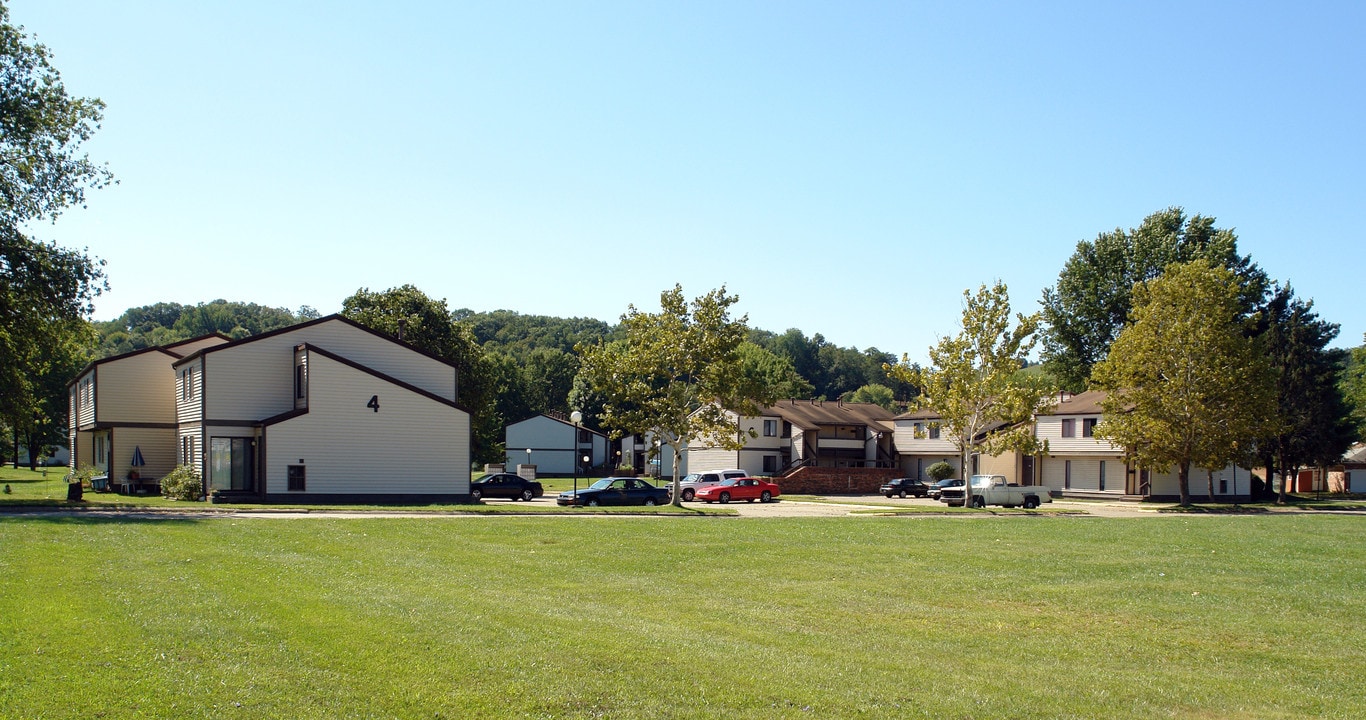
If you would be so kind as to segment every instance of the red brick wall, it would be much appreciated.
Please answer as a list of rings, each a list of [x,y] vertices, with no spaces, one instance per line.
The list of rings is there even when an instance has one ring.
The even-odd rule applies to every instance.
[[[789,476],[775,479],[784,494],[875,494],[885,481],[902,475],[901,470],[885,468],[837,468],[801,467]]]

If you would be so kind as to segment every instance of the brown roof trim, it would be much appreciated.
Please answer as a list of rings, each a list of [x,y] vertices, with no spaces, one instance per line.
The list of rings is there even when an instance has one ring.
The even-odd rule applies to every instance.
[[[78,372],[65,386],[69,389],[73,386],[85,375],[99,366],[113,362],[153,352],[160,352],[174,359],[181,356],[167,350],[161,346],[153,346],[95,360],[89,363]]]
[[[455,408],[473,416],[473,412],[457,402],[448,399],[403,381],[321,348],[305,342],[302,346],[310,353],[315,353],[394,385],[442,404]]]
[[[238,346],[332,321],[338,321],[416,353],[437,361],[458,370],[457,365],[434,354],[363,325],[340,314],[334,314],[304,322],[215,346],[201,349],[177,361],[173,366],[178,366],[206,354]]]

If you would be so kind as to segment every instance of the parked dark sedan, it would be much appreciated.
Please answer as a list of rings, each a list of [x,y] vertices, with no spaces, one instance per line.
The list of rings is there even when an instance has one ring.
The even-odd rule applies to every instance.
[[[478,502],[485,498],[501,498],[530,501],[535,497],[543,496],[543,488],[540,482],[527,480],[515,474],[507,473],[497,473],[485,477],[472,483],[470,493],[473,501]]]
[[[557,498],[557,504],[561,506],[640,505],[650,506],[667,504],[669,497],[669,491],[663,488],[657,487],[642,479],[625,477],[611,477],[598,480],[586,488],[575,491],[562,492]]]
[[[911,478],[899,478],[889,480],[881,486],[879,492],[889,499],[895,495],[904,498],[910,495],[917,497],[926,497],[929,488],[922,482]]]

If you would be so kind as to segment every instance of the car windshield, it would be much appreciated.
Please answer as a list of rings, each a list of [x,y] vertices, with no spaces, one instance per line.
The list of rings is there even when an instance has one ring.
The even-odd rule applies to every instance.
[[[604,478],[593,483],[588,489],[599,490],[605,489],[611,486],[612,482],[611,478]]]
[[[726,478],[718,484],[721,486],[733,486],[737,484],[737,478]]]
[[[699,481],[700,477],[698,474],[693,473],[685,475],[680,482],[686,483],[689,482],[695,482]]]
[[[938,485],[941,487],[949,487],[963,484],[960,479],[946,479],[939,482]]]

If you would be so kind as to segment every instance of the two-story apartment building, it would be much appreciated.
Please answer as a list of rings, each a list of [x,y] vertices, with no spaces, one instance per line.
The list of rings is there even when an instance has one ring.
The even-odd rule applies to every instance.
[[[69,407],[68,432],[71,469],[90,465],[117,482],[135,473],[153,483],[176,467],[176,415],[174,399],[169,389],[176,383],[172,364],[190,353],[230,341],[225,335],[213,334],[162,347],[152,347],[98,360],[85,367],[67,386]],[[133,465],[135,452],[143,459],[144,465]]]
[[[1121,496],[1156,499],[1173,499],[1179,497],[1179,480],[1176,468],[1149,469],[1140,467],[1128,458],[1124,449],[1095,436],[1095,428],[1103,418],[1102,402],[1107,395],[1102,391],[1088,391],[1076,395],[1062,394],[1052,410],[1036,417],[1036,435],[1048,443],[1048,452],[1039,458],[1041,483],[1066,495],[1081,496]],[[1229,501],[1251,497],[1251,472],[1246,469],[1230,466],[1213,471],[1214,501]],[[1191,467],[1188,485],[1193,496],[1206,497],[1211,477],[1208,469]]]
[[[753,475],[775,475],[797,466],[832,467],[890,467],[897,461],[892,451],[893,413],[873,403],[848,403],[839,401],[787,400],[761,410],[760,415],[751,417],[728,413],[734,419],[737,436],[745,442],[741,450],[727,450],[704,438],[689,439],[687,454],[687,470],[694,473],[729,468],[740,468]]]
[[[198,467],[208,489],[247,498],[314,502],[373,501],[447,501],[469,495],[471,413],[458,403],[458,379],[455,365],[336,315],[203,349],[174,362],[177,460]]]
[[[924,470],[937,462],[946,462],[954,468],[955,477],[961,476],[959,451],[951,439],[940,427],[942,419],[935,411],[920,409],[897,415],[894,419],[894,447],[898,455],[898,463],[904,475],[917,480],[925,481],[930,479]]]

